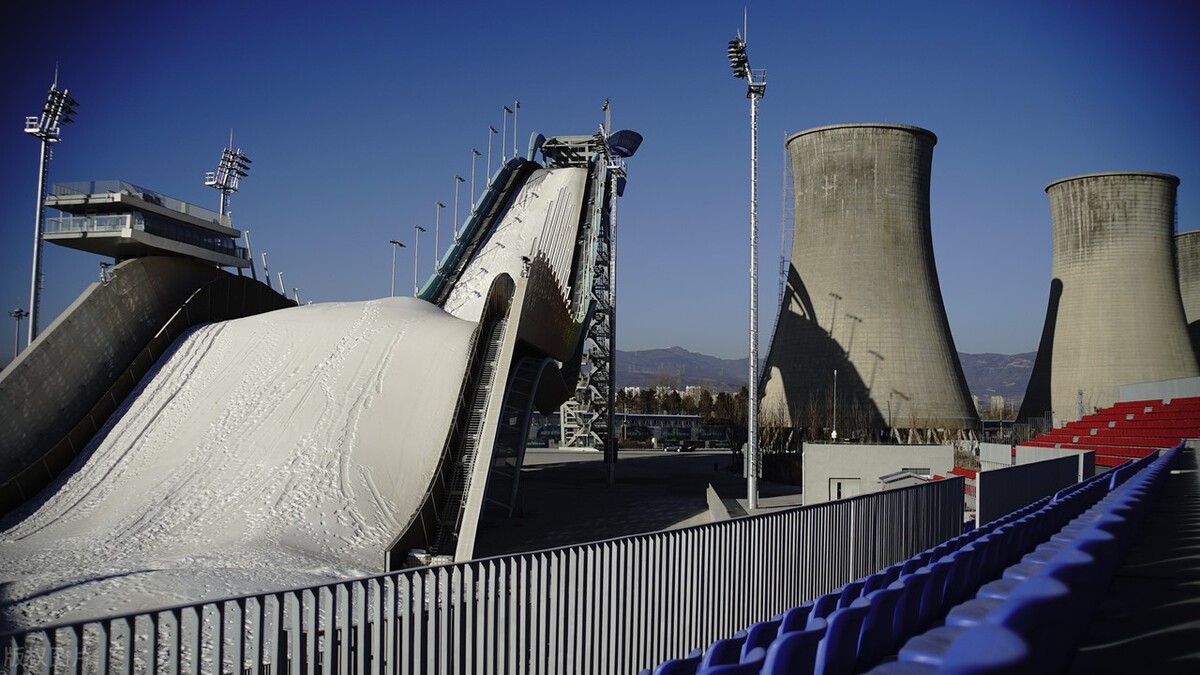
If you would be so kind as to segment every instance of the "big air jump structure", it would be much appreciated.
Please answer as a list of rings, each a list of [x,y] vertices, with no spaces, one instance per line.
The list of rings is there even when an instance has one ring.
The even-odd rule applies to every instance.
[[[923,442],[967,435],[978,423],[947,321],[934,262],[929,211],[929,188],[934,134],[918,127],[886,124],[853,124],[815,128],[792,135],[786,143],[793,169],[795,214],[793,244],[785,294],[763,377],[762,418],[764,427],[803,428],[809,438],[829,437],[835,429],[842,438],[891,438],[905,442]]]
[[[1053,251],[1051,291],[1045,326],[1037,358],[1019,418],[1024,419],[1051,414],[1056,427],[1119,401],[1119,386],[1124,385],[1198,376],[1197,363],[1190,344],[1173,254],[1177,177],[1148,172],[1090,173],[1052,182],[1046,188],[1051,208]]]

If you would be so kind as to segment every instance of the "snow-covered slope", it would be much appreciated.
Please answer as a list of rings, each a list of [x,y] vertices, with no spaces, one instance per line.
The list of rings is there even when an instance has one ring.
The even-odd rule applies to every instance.
[[[473,323],[456,318],[427,303],[408,297],[372,301],[305,306],[197,328],[178,341],[107,431],[101,434],[38,504],[29,504],[0,523],[0,626],[6,628],[133,611],[154,606],[303,585],[383,571],[384,550],[418,506],[437,466],[466,366]]]
[[[571,267],[588,170],[579,167],[536,170],[516,194],[508,210],[469,263],[459,281],[451,291],[444,304],[446,310],[459,318],[478,321],[484,305],[484,298],[493,280],[503,272],[515,279],[521,275],[523,264],[522,257],[532,258],[539,253],[545,256],[560,284],[567,284],[571,277]]]

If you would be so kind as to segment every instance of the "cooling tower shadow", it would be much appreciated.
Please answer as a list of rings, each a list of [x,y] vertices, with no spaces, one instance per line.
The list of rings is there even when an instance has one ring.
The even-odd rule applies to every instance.
[[[809,292],[794,267],[790,267],[786,292],[760,389],[764,393],[772,377],[777,376],[781,380],[769,386],[782,388],[788,409],[786,421],[766,412],[763,424],[803,429],[807,438],[825,438],[834,424],[834,370],[836,374],[837,429],[839,437],[845,439],[878,439],[886,437],[887,419],[872,400],[868,383],[850,360],[842,345],[819,323]],[[791,310],[798,305],[801,311]]]
[[[1052,411],[1051,386],[1052,361],[1058,311],[1063,289],[1063,282],[1057,278],[1052,279],[1045,322],[1029,383],[1017,418],[1017,422],[1024,422],[1033,417],[1040,417]]]

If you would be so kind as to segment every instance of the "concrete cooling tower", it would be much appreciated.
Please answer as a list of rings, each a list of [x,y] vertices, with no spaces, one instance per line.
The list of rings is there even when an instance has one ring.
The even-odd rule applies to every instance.
[[[1197,361],[1190,344],[1173,254],[1176,190],[1179,180],[1173,175],[1143,172],[1089,174],[1061,179],[1047,185],[1052,220],[1053,256],[1050,309],[1021,418],[1044,416],[1050,410],[1056,427],[1118,401],[1120,385],[1197,376]]]
[[[828,437],[835,424],[841,438],[893,436],[905,441],[960,435],[978,423],[946,317],[934,262],[929,211],[930,171],[935,135],[921,128],[885,124],[854,124],[823,127],[800,132],[787,140],[794,182],[795,215],[793,245],[787,286],[763,377],[762,425],[804,428],[809,438]]]
[[[1188,327],[1188,331],[1194,355],[1200,362],[1200,229],[1175,235],[1176,264],[1181,298]]]

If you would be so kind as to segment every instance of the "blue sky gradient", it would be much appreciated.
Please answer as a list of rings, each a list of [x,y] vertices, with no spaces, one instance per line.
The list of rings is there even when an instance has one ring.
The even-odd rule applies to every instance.
[[[646,140],[630,164],[629,188],[619,207],[618,347],[627,350],[675,346],[726,358],[745,357],[748,308],[748,102],[726,63],[725,44],[742,24],[742,2],[305,3],[223,2],[69,2],[35,12],[30,2],[9,10],[0,44],[4,89],[0,121],[0,220],[3,224],[0,304],[27,309],[38,143],[22,131],[25,116],[38,113],[58,62],[60,82],[80,103],[76,124],[66,127],[50,168],[50,182],[120,178],[216,211],[219,193],[202,185],[234,128],[235,142],[254,162],[232,204],[235,221],[306,301],[362,300],[388,295],[393,237],[410,245],[398,257],[397,290],[411,291],[413,225],[422,224],[420,277],[432,271],[435,204],[442,201],[442,244],[453,222],[455,174],[471,178],[471,148],[488,151],[488,125],[502,127],[504,106],[520,99],[519,146],[525,147],[530,133],[573,134],[594,132],[605,96],[611,100],[614,127],[638,130]],[[930,195],[937,271],[958,350],[1011,353],[1036,350],[1050,281],[1051,238],[1045,184],[1060,177],[1100,171],[1149,170],[1179,175],[1179,231],[1200,228],[1200,12],[1192,2],[1017,2],[1000,3],[749,2],[751,65],[770,75],[760,118],[760,348],[765,355],[777,307],[785,135],[829,123],[891,122],[923,126],[937,135]],[[46,245],[43,327],[97,277],[99,257]],[[12,323],[0,333],[0,364],[12,356]],[[467,217],[469,182],[460,190],[459,221]],[[484,159],[476,169],[477,193],[484,183]],[[501,153],[499,136],[492,147],[494,169]]]

